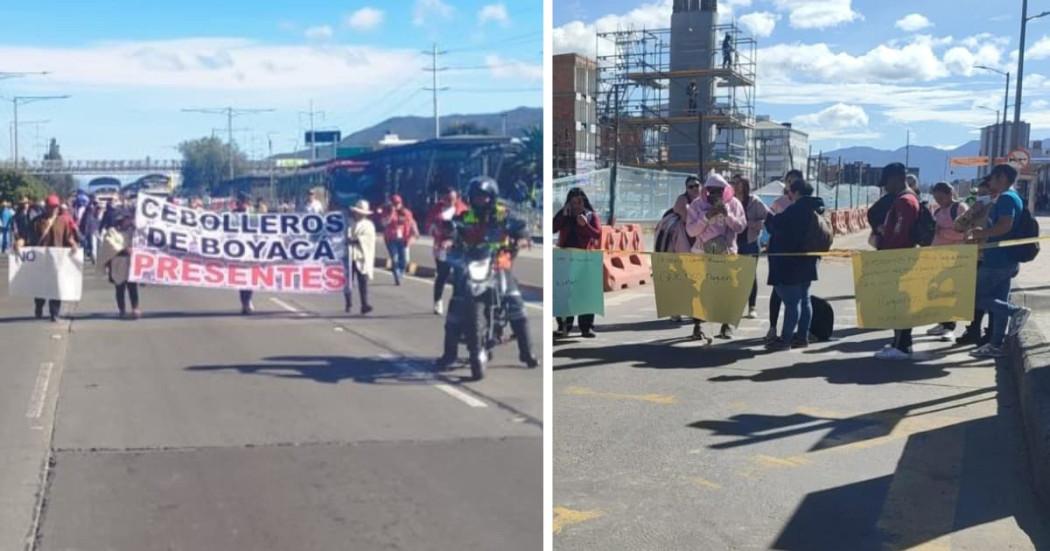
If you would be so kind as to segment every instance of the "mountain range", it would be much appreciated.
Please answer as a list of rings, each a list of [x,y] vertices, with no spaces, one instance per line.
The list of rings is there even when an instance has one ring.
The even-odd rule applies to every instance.
[[[507,136],[520,136],[523,130],[536,126],[543,127],[543,108],[520,107],[506,112],[486,114],[459,114],[443,115],[441,119],[442,133],[454,127],[464,125],[472,125],[486,130],[492,135],[502,135],[505,118]],[[340,147],[364,147],[373,146],[389,132],[398,135],[400,139],[415,140],[422,140],[434,138],[434,123],[432,117],[407,116],[390,118],[374,126],[355,132],[344,137]]]
[[[884,150],[868,147],[850,147],[837,150],[823,152],[824,157],[836,164],[840,156],[843,163],[860,162],[876,166],[882,166],[895,162],[904,163],[907,157],[909,167],[919,168],[919,180],[925,184],[944,180],[967,179],[976,178],[977,168],[950,167],[947,160],[953,157],[978,156],[981,142],[974,140],[949,150],[928,146],[911,146],[909,152],[903,147],[893,150]]]

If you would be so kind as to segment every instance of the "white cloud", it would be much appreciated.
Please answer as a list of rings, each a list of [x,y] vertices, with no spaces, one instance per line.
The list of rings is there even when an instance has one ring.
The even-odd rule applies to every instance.
[[[861,106],[838,103],[815,113],[795,117],[793,122],[798,127],[809,134],[812,140],[840,139],[853,139],[858,140],[879,138],[879,134],[868,130],[869,116]]]
[[[378,27],[383,23],[385,15],[383,11],[372,7],[364,7],[357,10],[348,16],[345,22],[346,26],[358,31],[367,31],[372,30]]]
[[[413,25],[420,26],[426,25],[434,17],[441,19],[448,19],[454,14],[454,8],[450,5],[441,0],[416,0],[413,10]]]
[[[332,27],[328,25],[321,25],[307,28],[304,33],[305,37],[311,40],[326,40],[331,39],[334,35],[334,31]]]
[[[907,32],[916,32],[927,28],[934,25],[923,15],[916,13],[912,13],[895,22],[895,26],[900,29]]]
[[[360,46],[269,45],[241,38],[188,38],[179,40],[107,43],[75,48],[51,48],[0,46],[0,58],[8,59],[11,71],[32,71],[45,66],[53,72],[46,81],[59,87],[88,86],[130,89],[226,90],[281,91],[294,92],[308,83],[315,88],[370,90],[381,84],[404,80],[404,68],[419,59],[414,50],[390,50]]]
[[[740,24],[751,32],[754,36],[760,38],[772,36],[777,21],[779,17],[775,14],[768,12],[754,12],[741,16],[738,20]]]
[[[542,82],[544,73],[542,64],[533,64],[515,60],[510,60],[504,59],[497,55],[488,55],[486,58],[486,64],[489,68],[491,73],[494,78],[504,78]]]
[[[510,20],[505,4],[501,3],[497,4],[484,5],[478,13],[478,22],[483,25],[489,22],[494,22],[504,26],[508,25]]]
[[[797,44],[780,44],[761,49],[758,55],[760,80],[766,79],[788,81],[804,78],[826,82],[928,81],[948,76],[948,70],[929,45],[914,43],[897,48],[881,44],[864,54],[857,56],[843,52],[833,52],[827,44]]]
[[[851,0],[772,0],[777,10],[789,12],[789,24],[796,29],[821,29],[833,27],[854,21],[862,18],[861,14],[852,9]]]
[[[1030,46],[1028,48],[1026,52],[1026,60],[1037,60],[1050,58],[1050,36],[1044,36]]]
[[[645,3],[625,14],[606,15],[591,23],[580,21],[574,21],[556,28],[552,31],[555,53],[577,53],[591,58],[595,57],[596,33],[614,31],[618,29],[660,29],[669,27],[673,8],[673,0],[657,0]]]
[[[1045,110],[1050,107],[1050,101],[1044,100],[1037,100],[1031,103],[1031,108],[1039,110]]]

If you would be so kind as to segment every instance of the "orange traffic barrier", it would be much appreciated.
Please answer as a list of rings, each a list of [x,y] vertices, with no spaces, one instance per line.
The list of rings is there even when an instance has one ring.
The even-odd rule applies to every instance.
[[[846,225],[848,233],[853,233],[857,230],[856,225],[856,221],[855,210],[850,209],[846,211]]]
[[[861,224],[863,229],[868,229],[869,225],[867,217],[867,212],[868,210],[866,206],[860,209]]]
[[[646,285],[651,282],[651,270],[648,256],[637,254],[645,251],[641,234],[641,227],[635,223],[619,227],[603,227],[602,240],[604,276],[604,290],[608,292]]]
[[[844,211],[836,210],[832,212],[832,221],[834,233],[837,235],[844,235],[848,232],[845,223],[845,216]]]

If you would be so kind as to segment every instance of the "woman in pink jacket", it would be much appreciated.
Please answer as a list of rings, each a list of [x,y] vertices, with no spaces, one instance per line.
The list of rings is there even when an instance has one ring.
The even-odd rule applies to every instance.
[[[953,187],[945,182],[939,182],[931,190],[936,203],[933,215],[936,222],[936,232],[931,246],[952,245],[964,244],[966,236],[964,232],[956,231],[955,226],[955,220],[968,210],[965,204],[955,199]],[[937,325],[927,331],[927,335],[939,337],[946,341],[953,341],[957,324],[953,322],[946,322]]]
[[[747,228],[747,220],[743,205],[734,196],[733,190],[722,176],[712,173],[708,177],[698,198],[691,203],[689,207],[686,228],[687,235],[696,239],[691,252],[707,254],[737,254],[737,235]],[[702,320],[694,319],[693,339],[711,341],[702,331]],[[720,338],[731,338],[731,330],[728,324],[722,324]]]

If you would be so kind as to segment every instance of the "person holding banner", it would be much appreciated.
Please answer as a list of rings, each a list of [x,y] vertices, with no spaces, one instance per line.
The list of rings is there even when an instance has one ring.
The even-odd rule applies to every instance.
[[[985,250],[977,274],[977,307],[990,313],[992,322],[992,334],[990,342],[971,352],[972,356],[980,358],[997,358],[1006,355],[1002,348],[1006,337],[1018,335],[1032,313],[1030,309],[1012,304],[1009,300],[1012,280],[1019,272],[1019,264],[1013,247],[996,247]],[[987,229],[974,230],[972,234],[975,239],[984,239],[991,244],[1011,239],[1017,230],[1024,210],[1023,202],[1017,192],[1012,189],[1018,174],[1017,170],[1009,164],[1001,164],[994,167],[990,175],[990,189],[996,199],[990,213]]]
[[[7,200],[0,201],[0,253],[6,253],[11,244],[10,237],[10,223],[14,216],[14,211]]]
[[[376,234],[375,227],[370,218],[373,214],[367,200],[362,199],[349,209],[353,219],[353,224],[348,228],[347,241],[349,252],[350,276],[347,280],[348,287],[344,294],[345,302],[345,312],[349,313],[352,308],[352,287],[353,281],[357,284],[361,301],[361,314],[366,315],[374,310],[368,301],[367,283],[374,277],[375,249]]]
[[[139,305],[139,288],[138,283],[129,281],[131,245],[135,231],[134,214],[129,208],[123,208],[114,213],[113,220],[114,225],[107,230],[101,249],[98,254],[102,265],[107,267],[109,281],[114,285],[119,317],[123,318],[140,319],[142,314]],[[131,304],[131,315],[127,315],[125,292]]]
[[[912,228],[919,222],[920,206],[918,195],[908,186],[906,168],[902,163],[892,163],[883,168],[882,179],[882,186],[893,199],[885,219],[878,232],[877,249],[884,250],[912,248],[917,245]],[[875,358],[886,360],[907,360],[912,358],[912,329],[895,329],[893,342],[875,354]]]
[[[558,247],[591,250],[601,249],[601,223],[584,191],[577,186],[569,190],[565,204],[554,217],[554,230],[559,234]],[[579,315],[581,336],[585,338],[596,338],[593,330],[595,315],[592,313]],[[557,318],[558,327],[555,336],[561,338],[566,337],[572,330],[574,317]]]
[[[48,247],[57,248],[68,248],[75,252],[78,247],[78,241],[77,234],[70,218],[60,214],[60,199],[56,194],[50,194],[45,201],[45,211],[34,219],[29,226],[27,234],[16,235],[15,246],[16,253],[24,246]],[[61,301],[53,299],[35,298],[35,317],[40,320],[43,316],[43,306],[47,302],[51,322],[57,322],[60,314]]]
[[[239,291],[239,297],[241,305],[241,311],[242,315],[250,315],[254,313],[253,295],[253,291],[249,289],[243,289]],[[248,213],[252,213],[252,209],[249,195],[239,191],[236,202],[232,212]]]
[[[941,181],[934,185],[932,192],[936,206],[933,215],[936,225],[936,230],[933,241],[931,246],[958,245],[964,243],[966,237],[964,233],[955,229],[955,221],[968,210],[965,204],[955,199],[954,190],[949,183]],[[949,342],[954,340],[954,332],[957,327],[956,321],[940,323],[927,331],[926,335],[938,337]]]
[[[808,238],[812,232],[819,230],[817,217],[824,214],[825,206],[822,198],[813,196],[814,187],[803,179],[794,179],[787,188],[792,204],[781,213],[767,218],[765,224],[771,236],[769,247],[769,282],[783,302],[784,310],[784,323],[780,336],[765,345],[769,351],[778,351],[796,348],[806,348],[809,344],[809,336],[812,319],[812,305],[809,291],[813,281],[818,280],[817,267],[819,256],[777,256],[778,253],[802,253],[815,252]]]
[[[690,205],[686,227],[687,234],[696,239],[692,249],[693,253],[710,254],[733,255],[737,254],[737,235],[747,228],[747,220],[743,205],[735,198],[733,190],[722,176],[711,172],[698,199]],[[710,341],[704,333],[702,327],[703,320],[694,319],[692,339]],[[732,330],[728,324],[722,324],[720,338],[732,339]]]

